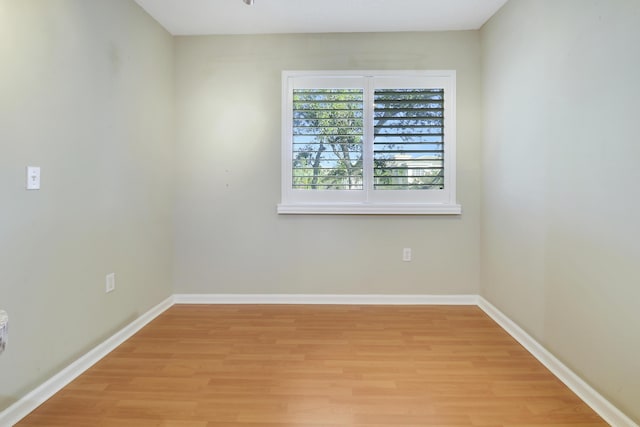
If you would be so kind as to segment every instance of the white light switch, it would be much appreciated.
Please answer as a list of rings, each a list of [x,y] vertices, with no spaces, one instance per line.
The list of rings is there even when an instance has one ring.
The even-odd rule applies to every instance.
[[[106,275],[105,288],[105,293],[109,293],[115,290],[115,273],[111,273]]]
[[[32,166],[27,166],[26,189],[29,190],[40,190],[40,167]]]
[[[4,351],[7,344],[8,338],[8,316],[6,312],[0,309],[0,354]]]

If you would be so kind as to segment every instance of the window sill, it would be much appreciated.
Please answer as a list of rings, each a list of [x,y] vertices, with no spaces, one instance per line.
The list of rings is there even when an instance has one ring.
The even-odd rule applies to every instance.
[[[461,214],[461,205],[455,204],[365,204],[361,203],[351,204],[324,204],[315,203],[311,204],[279,204],[277,207],[277,214],[344,214],[367,215],[457,215]]]

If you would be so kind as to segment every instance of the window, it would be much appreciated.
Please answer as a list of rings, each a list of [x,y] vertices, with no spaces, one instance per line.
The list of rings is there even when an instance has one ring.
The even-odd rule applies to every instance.
[[[278,213],[384,214],[458,214],[462,211],[455,198],[455,71],[333,72],[298,72],[284,71],[283,78],[282,202],[278,206]]]

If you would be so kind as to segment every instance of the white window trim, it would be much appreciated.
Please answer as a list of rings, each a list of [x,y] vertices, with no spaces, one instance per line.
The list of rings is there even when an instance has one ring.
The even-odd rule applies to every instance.
[[[456,72],[452,70],[428,71],[282,71],[282,166],[281,177],[282,187],[281,202],[277,207],[278,214],[404,214],[415,215],[434,214],[438,215],[461,214],[461,207],[456,201],[456,105]],[[427,80],[445,88],[445,120],[455,125],[446,128],[445,139],[445,190],[404,190],[400,191],[386,190],[373,190],[369,188],[362,190],[296,190],[292,188],[292,96],[294,88],[314,88],[319,87],[314,81],[322,81],[326,83],[332,77],[337,78],[331,83],[343,88],[346,80],[357,81],[367,89],[371,89],[371,77],[390,82],[391,87],[400,88],[412,80]],[[365,164],[371,161],[373,147],[365,142],[364,153]],[[373,105],[365,105],[364,116],[373,119]],[[415,203],[417,193],[424,198],[424,202]]]

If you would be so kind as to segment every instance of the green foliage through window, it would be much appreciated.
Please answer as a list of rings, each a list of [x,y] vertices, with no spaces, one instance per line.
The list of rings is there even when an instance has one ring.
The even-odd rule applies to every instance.
[[[444,89],[375,89],[374,97],[374,188],[380,190],[444,189]]]
[[[363,190],[363,89],[294,89],[293,94],[293,179],[292,184],[294,189],[337,190]]]
[[[293,89],[293,139],[292,143],[293,165],[292,188],[297,189],[326,190],[363,190],[364,102],[364,89]],[[444,188],[444,89],[376,89],[374,93],[373,124],[373,187],[377,190],[424,190]]]

